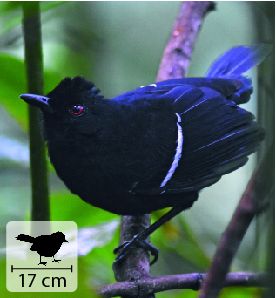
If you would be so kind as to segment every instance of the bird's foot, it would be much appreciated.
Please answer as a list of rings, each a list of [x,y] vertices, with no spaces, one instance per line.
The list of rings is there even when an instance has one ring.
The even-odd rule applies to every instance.
[[[60,262],[62,260],[55,260],[55,259],[51,262]]]
[[[145,240],[139,238],[139,234],[135,235],[131,241],[126,241],[121,245],[113,250],[114,254],[118,254],[114,263],[114,264],[118,264],[120,262],[130,253],[131,249],[138,248],[142,248],[150,252],[154,257],[155,258],[151,261],[150,265],[154,264],[158,259],[158,248],[152,245],[152,244]],[[122,249],[119,254],[118,253],[120,249]]]
[[[44,264],[42,265],[46,266],[47,262],[41,262],[37,265]]]

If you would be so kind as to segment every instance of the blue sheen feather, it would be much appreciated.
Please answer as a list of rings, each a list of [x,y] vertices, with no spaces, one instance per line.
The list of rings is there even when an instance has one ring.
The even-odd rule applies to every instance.
[[[214,62],[209,70],[204,77],[209,78],[237,78],[254,66],[260,64],[268,55],[272,50],[272,45],[264,44],[257,44],[249,47],[245,46],[236,47],[223,54],[219,59]]]

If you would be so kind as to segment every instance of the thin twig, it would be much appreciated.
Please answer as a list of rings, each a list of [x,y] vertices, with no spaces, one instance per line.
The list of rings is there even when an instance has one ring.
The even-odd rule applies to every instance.
[[[160,292],[173,289],[187,289],[198,290],[200,287],[206,276],[206,274],[193,273],[195,274],[171,275],[152,278],[147,278],[141,281],[133,282],[128,281],[115,283],[104,286],[97,288],[97,293],[106,297],[115,297],[123,295],[132,296],[136,296],[142,292],[148,295],[154,293]],[[226,280],[225,287],[232,286],[259,287],[267,287],[267,274],[258,274],[237,272],[228,274]]]

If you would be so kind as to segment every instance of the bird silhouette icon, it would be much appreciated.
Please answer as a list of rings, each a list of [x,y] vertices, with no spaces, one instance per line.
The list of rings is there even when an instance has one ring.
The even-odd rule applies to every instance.
[[[46,266],[47,262],[42,262],[41,260],[41,256],[48,257],[53,257],[54,260],[51,262],[58,262],[62,260],[56,260],[54,257],[55,255],[59,250],[61,246],[64,242],[69,242],[65,239],[65,235],[61,232],[57,231],[59,232],[52,233],[51,235],[41,235],[37,237],[33,237],[28,235],[22,234],[20,234],[16,237],[15,238],[20,241],[32,243],[32,245],[30,248],[31,251],[36,251],[40,256],[40,261],[38,265],[42,264]]]

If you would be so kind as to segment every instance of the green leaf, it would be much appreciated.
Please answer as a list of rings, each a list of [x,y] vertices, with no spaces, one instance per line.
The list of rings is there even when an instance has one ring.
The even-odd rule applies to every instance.
[[[183,215],[180,214],[174,219],[165,223],[165,224],[152,235],[152,239],[153,243],[159,247],[162,252],[161,247],[163,247],[163,255],[175,253],[180,256],[189,263],[191,263],[195,266],[201,270],[205,270],[211,265],[211,261],[206,255],[202,249],[200,245],[200,241],[192,230],[189,225],[186,221]],[[165,210],[160,210],[153,213],[155,218],[156,213],[160,216]]]
[[[1,10],[0,11],[0,15],[7,14],[5,13],[12,12],[16,12],[20,10],[22,6],[23,1],[2,1],[0,5]]]
[[[21,10],[23,2],[26,6],[26,1],[3,1],[0,7],[1,7],[1,11],[0,15],[4,13],[12,12],[16,12],[20,10]],[[68,2],[66,1],[49,1],[51,2],[45,1],[40,1],[41,11],[46,11],[54,8],[62,4],[64,4]],[[31,10],[33,5],[32,1],[29,1],[28,4],[30,10]]]
[[[206,269],[211,265],[211,261],[206,255],[201,247],[199,238],[198,240],[195,234],[183,216],[180,215],[179,218],[180,224],[183,230],[184,241],[180,241],[179,246],[181,254],[182,255],[190,261],[197,265],[199,267],[205,268]]]
[[[21,26],[22,22],[22,14],[23,16],[22,5],[24,2],[25,6],[27,1],[0,1],[0,15],[2,18],[2,22],[1,33],[3,36],[3,33],[9,34],[9,31],[17,27]],[[62,1],[41,1],[40,4],[40,8],[41,12],[47,11],[53,9],[54,9],[62,4],[68,3],[70,2]],[[28,5],[30,10],[32,9],[32,4],[33,6],[34,1],[30,1],[26,4]]]
[[[265,290],[261,288],[251,287],[236,287],[232,286],[234,287],[227,287],[222,290],[219,296],[219,298],[249,298],[264,297],[265,291]]]
[[[116,230],[114,236],[114,223],[119,220],[119,216],[103,210],[99,208],[93,207],[80,199],[78,196],[67,193],[62,194],[60,193],[51,194],[51,220],[56,221],[75,221],[77,224],[79,229],[83,227],[93,227],[89,230],[96,232],[95,237],[91,236],[95,242],[92,251],[86,255],[79,258],[85,262],[89,268],[89,273],[87,273],[91,278],[93,286],[97,286],[115,281],[111,268],[112,264],[115,260],[115,256],[113,253],[113,249],[118,246],[119,236],[119,229]],[[108,238],[104,237],[105,230],[109,232]],[[100,241],[104,241],[104,243],[100,243]]]
[[[27,126],[27,107],[25,103],[20,99],[19,100],[19,95],[26,92],[26,82],[24,65],[23,61],[12,56],[8,54],[0,54],[0,63],[1,67],[0,78],[0,102],[11,116],[26,130]]]
[[[110,221],[119,218],[118,215],[113,214],[96,207],[94,207],[80,199],[77,195],[74,195],[69,193],[59,193],[51,194],[51,220],[58,221],[74,221],[78,224],[78,228],[95,226],[104,222]]]
[[[16,58],[9,54],[2,53],[0,56],[0,63],[1,67],[0,78],[0,104],[2,104],[6,110],[18,123],[22,127],[24,131],[27,131],[28,124],[27,109],[27,104],[21,99],[19,99],[19,95],[26,92],[26,81],[24,61],[20,59]],[[63,79],[58,73],[50,71],[44,71],[44,88],[46,91],[45,93],[50,91]]]
[[[71,2],[65,1],[42,1],[40,2],[41,4],[41,10],[42,12],[50,10],[55,8],[61,5],[65,4],[69,4]]]

